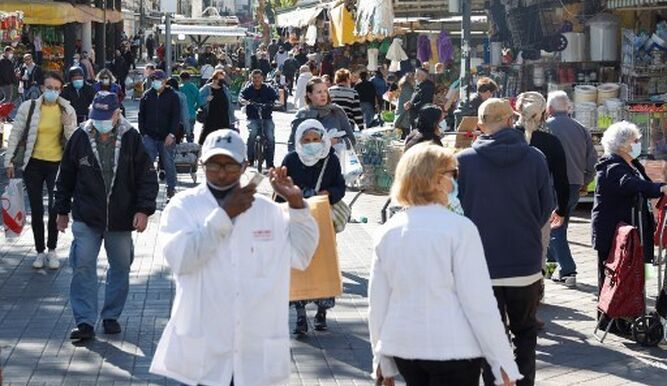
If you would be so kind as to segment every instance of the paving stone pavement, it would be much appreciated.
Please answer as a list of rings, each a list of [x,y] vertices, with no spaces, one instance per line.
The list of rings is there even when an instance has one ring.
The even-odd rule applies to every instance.
[[[148,368],[158,340],[169,316],[174,286],[163,258],[157,252],[157,227],[160,211],[152,217],[147,231],[134,236],[136,257],[131,271],[129,299],[121,320],[124,330],[120,336],[112,337],[100,334],[94,342],[78,347],[68,341],[69,330],[74,327],[68,296],[71,269],[66,265],[71,233],[61,235],[58,251],[63,267],[57,271],[32,269],[34,253],[31,230],[27,229],[18,239],[8,240],[0,234],[0,360],[6,385],[172,385],[176,383],[148,373]],[[667,385],[667,357],[665,346],[647,349],[627,340],[609,337],[603,346],[592,337],[595,312],[595,255],[590,247],[589,206],[578,211],[570,229],[571,247],[579,268],[578,289],[570,289],[547,282],[545,306],[540,308],[540,316],[547,322],[546,329],[540,334],[537,353],[537,385]],[[363,194],[353,208],[353,215],[369,217],[368,224],[350,224],[338,238],[340,259],[344,281],[344,293],[330,313],[330,330],[324,333],[312,333],[304,339],[292,341],[292,376],[289,385],[370,385],[371,357],[367,326],[367,288],[372,248],[372,235],[377,230],[381,207],[387,197]],[[277,163],[285,156],[290,114],[276,113]],[[98,263],[99,285],[103,286],[107,263],[103,251]],[[127,104],[130,121],[136,119],[136,101]],[[194,185],[188,176],[179,176],[180,189]],[[164,206],[165,187],[161,186],[159,209]],[[651,295],[656,293],[656,283],[650,282],[648,288]],[[4,170],[0,170],[0,188],[5,186]],[[290,326],[295,321],[291,310]],[[266,182],[260,190],[267,191]],[[349,192],[347,202],[354,195]]]

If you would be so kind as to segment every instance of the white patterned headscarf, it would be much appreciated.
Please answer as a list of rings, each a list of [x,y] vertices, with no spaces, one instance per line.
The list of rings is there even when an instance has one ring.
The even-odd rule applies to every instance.
[[[319,120],[312,119],[308,119],[300,123],[296,130],[295,137],[295,149],[302,163],[307,166],[313,166],[322,159],[326,158],[329,154],[331,146],[331,140],[327,131]],[[302,140],[305,134],[310,131],[317,131],[321,137],[322,148],[319,154],[312,156],[304,154]]]

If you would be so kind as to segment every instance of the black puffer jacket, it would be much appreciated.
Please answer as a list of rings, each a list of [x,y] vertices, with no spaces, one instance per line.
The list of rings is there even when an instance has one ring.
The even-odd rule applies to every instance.
[[[111,231],[134,231],[132,224],[135,213],[139,212],[151,215],[155,212],[158,184],[155,171],[143,145],[141,134],[126,120],[122,118],[117,130],[117,138],[120,138],[120,151],[117,151],[115,166],[115,176],[111,186],[111,194],[107,195],[100,164],[92,146],[90,133],[93,128],[90,120],[77,129],[68,142],[61,162],[56,185],[55,200],[55,209],[58,214],[67,214],[71,211],[74,220],[82,222],[91,227]]]

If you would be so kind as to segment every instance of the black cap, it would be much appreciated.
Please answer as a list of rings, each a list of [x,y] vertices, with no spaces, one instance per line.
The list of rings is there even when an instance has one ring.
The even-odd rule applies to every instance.
[[[74,77],[75,76],[84,76],[84,72],[83,71],[80,67],[76,66],[71,66],[68,72],[70,78]]]

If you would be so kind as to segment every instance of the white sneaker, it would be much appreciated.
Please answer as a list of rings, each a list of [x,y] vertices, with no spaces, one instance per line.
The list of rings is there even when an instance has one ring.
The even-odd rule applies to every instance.
[[[47,258],[45,254],[43,253],[38,253],[38,254],[33,263],[33,268],[38,269],[42,269],[44,266],[46,258]]]
[[[49,269],[54,269],[54,270],[59,268],[60,264],[58,257],[55,250],[50,250],[46,256],[47,261]]]

